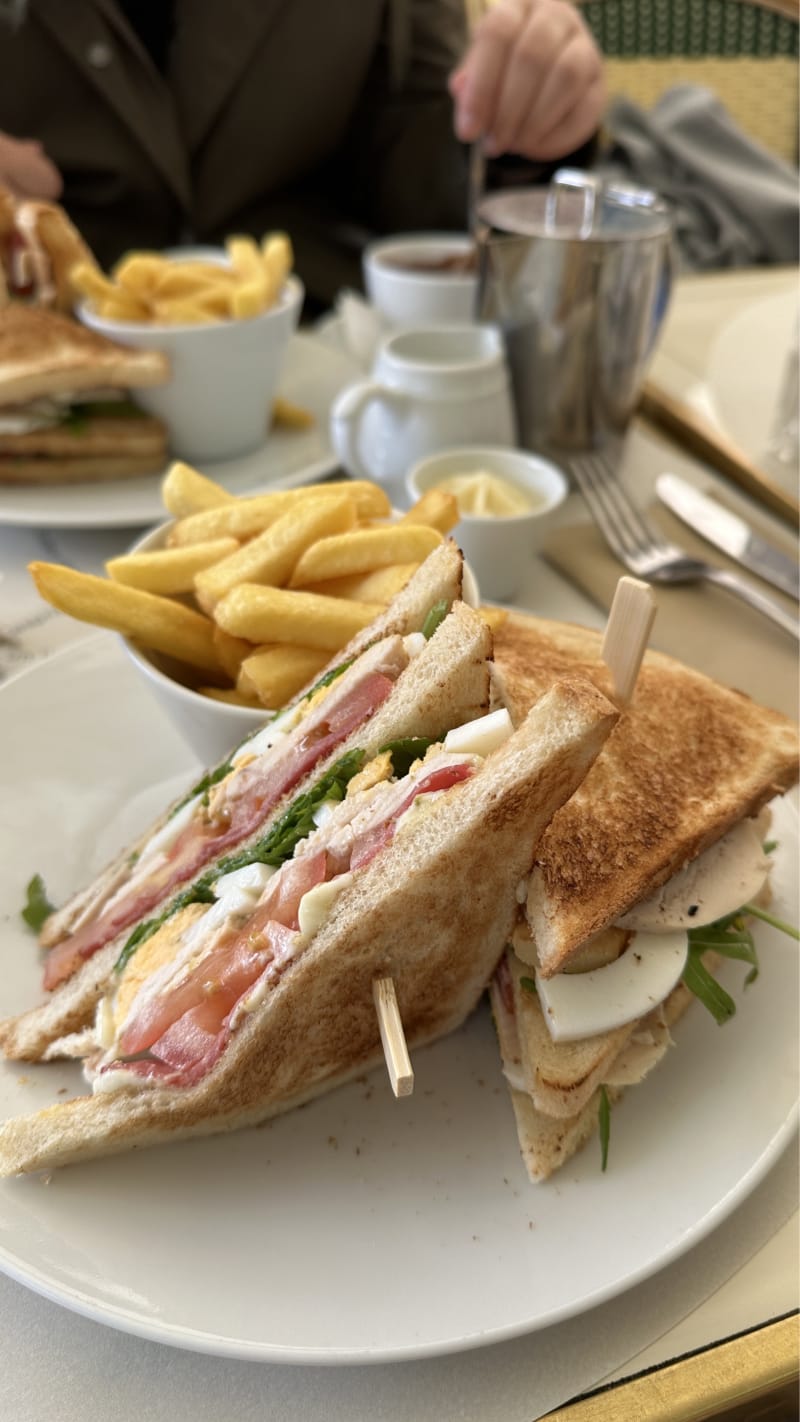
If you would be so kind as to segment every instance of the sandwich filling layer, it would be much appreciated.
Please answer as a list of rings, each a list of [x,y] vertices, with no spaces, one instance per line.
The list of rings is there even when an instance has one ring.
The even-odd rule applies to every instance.
[[[216,1064],[236,1028],[263,1003],[288,968],[302,955],[348,885],[397,835],[413,832],[414,821],[433,797],[452,790],[475,774],[485,756],[513,732],[507,713],[494,714],[448,735],[441,744],[402,742],[387,748],[361,770],[354,768],[344,800],[324,800],[314,809],[314,825],[280,867],[255,860],[219,874],[210,886],[212,903],[185,905],[123,963],[114,989],[100,1002],[96,1024],[97,1054],[85,1064],[95,1092],[149,1083],[177,1087],[194,1086]],[[418,752],[407,773],[397,773]]]
[[[376,643],[329,685],[273,720],[265,729],[240,747],[229,762],[208,775],[144,847],[120,884],[109,886],[104,900],[91,902],[72,932],[51,950],[45,963],[44,986],[50,991],[69,978],[79,965],[157,906],[178,887],[193,879],[205,866],[243,842],[297,784],[373,715],[386,699],[417,648],[415,633],[408,637],[393,636]]]

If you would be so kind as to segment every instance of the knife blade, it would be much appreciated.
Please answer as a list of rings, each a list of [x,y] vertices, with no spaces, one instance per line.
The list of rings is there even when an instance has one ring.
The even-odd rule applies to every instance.
[[[796,561],[789,555],[752,530],[744,519],[733,513],[710,495],[702,492],[686,480],[672,473],[664,473],[656,479],[656,491],[662,502],[688,526],[715,547],[783,592],[800,601],[800,570]]]

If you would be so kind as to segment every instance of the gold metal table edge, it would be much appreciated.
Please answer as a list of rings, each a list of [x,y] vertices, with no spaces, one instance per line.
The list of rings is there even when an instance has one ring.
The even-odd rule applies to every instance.
[[[546,1422],[617,1422],[621,1419],[646,1419],[653,1422],[701,1422],[705,1419],[722,1418],[732,1409],[739,1408],[797,1382],[800,1369],[797,1314],[783,1318],[576,1401],[547,1414]]]

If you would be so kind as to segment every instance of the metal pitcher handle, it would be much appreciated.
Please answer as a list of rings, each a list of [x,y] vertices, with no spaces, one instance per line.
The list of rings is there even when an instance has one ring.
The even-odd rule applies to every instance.
[[[579,238],[587,238],[592,231],[598,198],[602,195],[603,185],[602,180],[579,169],[564,168],[556,171],[548,189],[545,210],[545,231],[547,235],[556,234],[558,227],[559,200],[566,192],[580,192],[583,198],[579,232]]]

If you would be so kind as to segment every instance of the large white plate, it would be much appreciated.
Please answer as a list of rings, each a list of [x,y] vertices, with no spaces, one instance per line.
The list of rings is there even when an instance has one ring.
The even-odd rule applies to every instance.
[[[416,1055],[417,1091],[406,1101],[395,1101],[381,1072],[261,1128],[95,1162],[42,1177],[7,1181],[0,1188],[0,1268],[34,1289],[97,1320],[161,1341],[220,1354],[297,1362],[376,1361],[457,1351],[517,1335],[582,1311],[650,1275],[705,1236],[755,1187],[790,1137],[797,1099],[797,946],[789,940],[759,927],[763,973],[744,995],[741,964],[724,974],[740,1002],[738,1015],[721,1031],[698,1005],[680,1026],[670,1060],[613,1113],[609,1173],[600,1174],[597,1146],[589,1146],[554,1182],[534,1189],[523,1171],[488,1014],[481,1010],[464,1030]],[[4,908],[0,1010],[11,1012],[27,1006],[37,994],[38,953],[16,915],[28,876],[40,869],[56,899],[88,875],[193,771],[185,751],[162,720],[110,637],[101,635],[59,655],[0,689],[0,743],[5,748],[6,784],[0,807],[0,891]],[[56,1100],[79,1081],[73,1067],[4,1065],[0,1074],[0,1112],[5,1118]],[[795,915],[796,813],[785,804],[779,809],[775,899],[780,912]]]
[[[266,486],[285,487],[325,476],[339,465],[329,440],[329,414],[332,401],[343,387],[363,373],[345,351],[304,332],[292,337],[279,392],[286,398],[311,410],[316,425],[308,431],[274,430],[260,450],[236,460],[205,465],[204,471],[238,495]],[[110,528],[153,524],[164,517],[160,497],[160,473],[144,477],[107,483],[17,488],[0,486],[0,524],[56,528]]]
[[[706,379],[708,392],[718,423],[736,445],[757,460],[766,454],[771,443],[790,350],[798,334],[798,300],[789,293],[780,293],[751,302],[723,326],[710,351]]]

